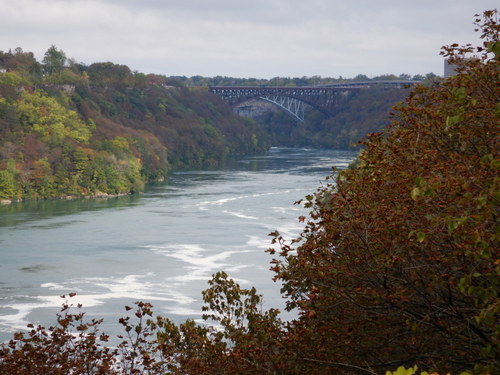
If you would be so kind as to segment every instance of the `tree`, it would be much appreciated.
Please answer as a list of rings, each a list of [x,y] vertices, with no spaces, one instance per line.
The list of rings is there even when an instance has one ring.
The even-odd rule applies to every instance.
[[[335,184],[328,185],[306,199],[312,209],[305,231],[290,246],[276,233],[276,240],[280,245],[280,258],[275,261],[276,278],[284,283],[284,291],[289,299],[288,307],[298,309],[300,316],[291,331],[300,358],[336,369],[347,363],[354,372],[383,371],[397,366],[418,364],[420,368],[456,373],[474,368],[477,373],[492,373],[499,368],[499,297],[498,225],[498,122],[500,115],[498,85],[499,57],[499,26],[496,12],[486,12],[481,26],[485,45],[476,49],[454,45],[444,48],[443,54],[459,66],[457,76],[428,87],[418,86],[399,109],[386,133],[372,134],[364,143],[366,148],[359,157],[358,167],[339,174]],[[471,52],[481,57],[470,59]]]
[[[61,71],[65,65],[67,60],[65,53],[61,50],[58,50],[55,45],[51,45],[51,47],[45,52],[44,57],[42,61],[44,68],[45,73],[50,74],[56,73]]]
[[[103,63],[95,63],[90,65],[87,70],[90,80],[93,85],[104,86],[109,86],[124,87],[128,84],[131,77],[132,77],[132,73],[129,67],[125,65],[116,64],[109,62],[105,62]]]
[[[13,171],[7,170],[0,170],[0,198],[10,198],[15,196],[17,191],[16,192],[16,187],[15,174],[11,172]]]
[[[354,79],[354,80],[359,81],[367,81],[370,79],[364,74],[358,74]]]
[[[47,95],[40,91],[37,91],[31,94],[26,92],[21,95],[19,100],[15,104],[20,120],[26,129],[35,131],[52,143],[59,144],[68,138],[84,143],[88,143],[91,135],[91,130],[88,125],[80,119],[78,113],[63,106],[54,98]]]
[[[0,51],[0,66],[6,69],[10,72],[14,71],[25,80],[29,81],[30,84],[36,84],[41,80],[42,72],[41,66],[36,60],[32,52],[24,52],[21,47],[17,47],[12,54],[10,50],[6,53]]]

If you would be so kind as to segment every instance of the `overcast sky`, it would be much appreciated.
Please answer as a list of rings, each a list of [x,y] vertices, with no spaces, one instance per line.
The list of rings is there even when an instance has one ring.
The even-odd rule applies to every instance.
[[[359,74],[365,74],[371,77],[383,74],[443,74],[443,61],[439,53],[441,46],[455,43],[478,43],[473,23],[475,13],[494,8],[499,0],[149,0],[0,0],[0,50],[6,51],[17,47],[33,52],[39,61],[52,44],[65,52],[67,56],[85,64],[108,61],[127,65],[135,71],[168,75],[253,77],[257,78],[318,76],[351,78]]]

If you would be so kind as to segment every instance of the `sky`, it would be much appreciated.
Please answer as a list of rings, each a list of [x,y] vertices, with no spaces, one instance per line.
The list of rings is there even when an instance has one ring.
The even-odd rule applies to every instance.
[[[443,74],[443,58],[439,54],[442,46],[454,43],[479,45],[478,33],[474,31],[474,14],[495,8],[498,0],[0,0],[0,50],[6,51],[20,47],[26,52],[33,52],[40,62],[51,44],[65,52],[66,56],[87,65],[97,62],[110,62],[127,65],[132,71],[161,74],[168,76],[225,76],[243,78],[303,77],[318,76],[352,78],[361,73],[371,77],[387,74]]]

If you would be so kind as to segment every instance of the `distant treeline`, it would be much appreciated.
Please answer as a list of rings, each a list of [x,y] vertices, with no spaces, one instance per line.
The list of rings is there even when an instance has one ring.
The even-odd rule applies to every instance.
[[[399,80],[413,80],[422,81],[438,77],[433,73],[429,73],[425,75],[412,75],[403,73],[399,75],[386,74],[370,78],[364,74],[359,74],[353,78],[345,78],[341,76],[337,78],[316,76],[306,77],[306,76],[293,78],[287,77],[275,77],[270,79],[248,78],[238,78],[223,76],[210,77],[196,76],[189,77],[183,76],[173,76],[169,77],[170,82],[175,82],[189,87],[210,86],[259,86],[263,85],[270,86],[306,86],[330,84],[355,81],[370,81]]]

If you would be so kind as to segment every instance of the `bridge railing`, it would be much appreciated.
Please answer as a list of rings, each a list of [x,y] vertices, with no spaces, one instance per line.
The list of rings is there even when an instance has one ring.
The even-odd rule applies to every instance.
[[[411,86],[422,82],[423,81],[403,80],[382,80],[380,81],[357,81],[341,83],[307,86],[272,86],[268,85],[250,86],[209,86],[209,91],[213,92],[222,90],[227,91],[232,91],[232,90],[245,92],[260,91],[264,90],[268,91],[285,91],[283,92],[292,91],[320,91],[323,89],[334,89],[332,90],[355,88],[355,89],[364,88],[368,88],[376,86],[381,87],[403,88],[407,86]]]

